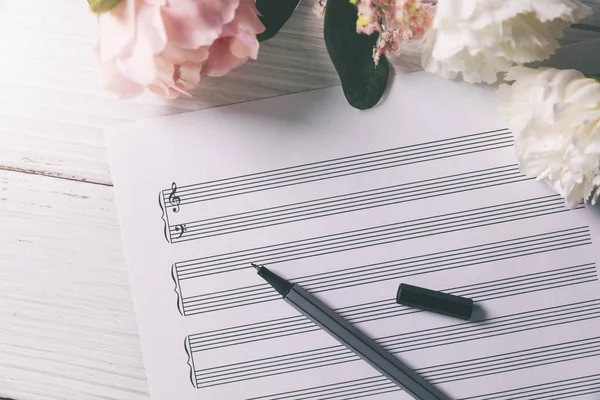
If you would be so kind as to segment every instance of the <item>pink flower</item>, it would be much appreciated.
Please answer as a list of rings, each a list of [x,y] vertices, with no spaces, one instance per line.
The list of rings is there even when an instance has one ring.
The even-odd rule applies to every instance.
[[[317,17],[322,18],[324,17],[325,13],[326,4],[327,0],[317,0],[314,5],[313,7],[313,11]]]
[[[373,50],[373,60],[377,65],[382,54],[397,55],[402,51],[404,42],[423,39],[425,33],[432,23],[434,15],[436,1],[432,0],[348,0],[356,5],[358,14],[357,23],[357,32],[369,35],[379,31],[379,36]],[[318,0],[316,9],[321,10],[326,0]]]
[[[402,31],[395,29],[382,31],[375,45],[373,53],[373,59],[375,64],[378,64],[382,53],[394,55],[399,53],[401,49],[402,43]]]
[[[396,0],[395,11],[395,19],[398,24],[403,36],[403,40],[418,40],[423,39],[425,33],[432,23],[434,15],[434,7],[430,4],[424,3],[420,0]]]
[[[357,33],[364,33],[369,35],[376,31],[381,31],[380,19],[381,21],[381,11],[378,9],[376,1],[370,0],[361,0],[356,2],[358,10],[357,29]]]
[[[221,76],[246,62],[249,58],[256,59],[259,47],[256,35],[265,29],[259,19],[254,0],[122,0],[114,9],[99,16],[100,39],[94,49],[101,78],[108,89],[126,98],[136,97],[147,89],[169,98],[175,98],[181,93],[188,94],[204,76]]]

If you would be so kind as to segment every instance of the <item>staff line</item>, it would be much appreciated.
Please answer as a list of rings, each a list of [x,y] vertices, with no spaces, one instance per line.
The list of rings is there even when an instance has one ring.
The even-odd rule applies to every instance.
[[[568,211],[562,205],[548,205],[544,208],[517,209],[505,212],[503,214],[490,216],[486,219],[467,219],[463,221],[459,221],[453,225],[447,224],[442,228],[434,226],[423,228],[410,233],[396,230],[382,234],[375,234],[361,238],[340,240],[334,243],[315,245],[309,247],[293,249],[284,253],[273,254],[272,258],[268,258],[268,254],[250,254],[245,257],[229,263],[218,263],[206,264],[194,270],[188,270],[178,275],[179,280],[183,280],[235,271],[245,269],[249,263],[258,261],[262,264],[296,260],[314,257],[320,255],[331,254],[402,241],[418,239],[439,234],[445,234],[490,226],[520,220],[526,218],[541,217]]]
[[[209,224],[195,225],[185,223],[186,229],[180,237],[180,224],[169,227],[170,236],[173,243],[200,239],[222,235],[249,231],[250,230],[274,226],[311,219],[327,217],[365,210],[431,198],[502,186],[527,181],[533,179],[525,177],[516,177],[509,180],[482,182],[477,182],[470,185],[464,185],[454,190],[446,190],[440,194],[430,190],[420,194],[408,194],[388,199],[376,198],[366,202],[351,202],[347,204],[339,204],[334,207],[321,207],[280,214],[267,214],[246,219],[226,221],[216,221]],[[439,187],[435,190],[443,190],[443,187]]]
[[[493,213],[500,213],[522,208],[527,208],[538,206],[560,206],[565,209],[562,199],[556,195],[550,195],[535,198],[505,203],[489,206],[424,217],[415,220],[403,221],[357,229],[349,231],[329,234],[321,236],[270,245],[246,250],[240,250],[227,253],[199,258],[175,263],[179,271],[184,272],[200,263],[207,263],[226,262],[241,255],[254,257],[267,251],[279,251],[292,249],[302,245],[308,246],[330,241],[360,237],[367,235],[379,234],[403,228],[422,225],[424,223],[439,223],[448,220],[455,220],[461,218],[469,218],[480,215],[487,216]]]
[[[199,343],[197,342],[193,345],[192,352],[199,352],[217,349],[234,345],[238,345],[277,338],[282,338],[291,336],[302,333],[307,333],[320,330],[321,329],[308,321],[304,323],[285,325],[291,329],[280,329],[276,331],[270,331],[268,337],[257,332],[253,332],[254,336],[246,336],[239,334],[240,339],[236,340],[234,337],[224,338],[229,340],[218,341],[218,339],[214,339],[205,343]],[[393,303],[388,310],[383,309],[360,318],[348,321],[352,323],[360,323],[388,319],[410,314],[420,313],[423,311],[406,307],[402,308]],[[597,278],[590,279],[573,282],[558,282],[551,286],[543,285],[538,285],[531,288],[531,291],[507,291],[500,293],[495,296],[489,296],[477,299],[477,301],[486,301],[549,290],[572,285],[593,282],[597,282]]]
[[[363,265],[349,269],[333,271],[330,275],[318,274],[292,278],[294,282],[300,284],[306,289],[316,293],[328,291],[331,286],[338,288],[347,283],[355,283],[357,278],[362,278],[359,282],[378,282],[384,278],[418,275],[427,271],[438,271],[441,266],[443,270],[455,265],[464,266],[495,261],[500,257],[520,254],[527,255],[533,250],[545,249],[549,246],[566,246],[579,243],[583,245],[592,244],[588,233],[584,233],[564,238],[566,234],[553,237],[548,237],[543,240],[537,239],[512,243],[512,247],[508,245],[490,246],[483,250],[473,250],[457,254],[441,255],[437,257],[429,257],[425,255],[421,260],[411,260],[399,259],[386,262],[386,267],[375,266],[371,264]],[[199,299],[206,300],[235,297],[244,297],[256,294],[265,294],[272,295],[272,289],[269,285],[261,283],[227,290],[192,296],[186,296],[184,300],[191,301]],[[369,271],[369,276],[362,277],[365,271]],[[378,268],[373,272],[372,268]],[[277,295],[273,295],[277,299]]]
[[[357,159],[370,159],[382,154],[386,155],[400,152],[412,152],[411,148],[418,150],[429,149],[437,147],[442,147],[446,144],[456,144],[461,145],[465,142],[481,140],[479,138],[486,139],[511,135],[507,129],[501,129],[499,130],[491,131],[428,142],[390,149],[386,149],[373,152],[343,157],[311,163],[265,171],[233,177],[230,177],[196,184],[179,186],[182,192],[188,192],[192,190],[203,189],[208,187],[221,185],[227,181],[239,182],[239,180],[248,180],[248,178],[260,176],[278,176],[280,172],[292,171],[296,172],[321,166],[329,166],[336,165],[340,160],[342,163],[356,163]],[[162,190],[166,194],[170,192],[170,188]],[[492,135],[484,136],[492,132]],[[278,174],[270,174],[274,172]]]

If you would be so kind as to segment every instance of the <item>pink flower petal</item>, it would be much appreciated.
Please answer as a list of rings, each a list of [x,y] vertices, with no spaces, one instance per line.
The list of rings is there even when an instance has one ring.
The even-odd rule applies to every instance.
[[[198,85],[201,79],[201,72],[204,64],[195,64],[187,63],[189,64],[184,64],[179,67],[179,76],[177,80],[177,86],[183,90],[188,92]]]
[[[180,92],[170,87],[155,85],[148,85],[148,89],[152,92],[168,99],[174,99],[178,97],[180,93]]]
[[[119,3],[114,9],[109,12],[101,14],[98,19],[99,29],[99,52],[100,58],[104,61],[113,59],[124,53],[135,39],[136,29],[135,19],[136,1],[125,0]]]
[[[220,76],[241,65],[250,58],[257,58],[259,45],[256,35],[265,29],[259,18],[254,0],[123,0],[118,6],[100,17],[100,38],[95,53],[101,76],[107,88],[123,97],[135,97],[147,89],[168,98],[174,98],[181,94],[189,94],[205,75]]]
[[[255,35],[264,32],[266,28],[262,23],[258,17],[258,11],[254,0],[240,0],[240,4],[237,10],[235,19],[238,24],[238,30],[246,31]]]
[[[224,25],[233,20],[239,4],[239,0],[170,0],[168,6],[163,8],[163,16],[170,40],[175,43],[180,47],[187,49],[196,49],[203,46],[208,46],[216,40],[220,35]]]
[[[114,93],[121,98],[133,98],[138,96],[143,93],[145,89],[144,85],[141,85],[125,77],[117,70],[115,60],[103,62],[99,56],[99,44],[94,48],[96,55],[96,65],[98,69],[101,83],[107,90]]]
[[[247,60],[244,58],[238,58],[233,55],[231,51],[231,46],[232,38],[224,38],[222,39],[218,39],[210,48],[209,58],[202,72],[203,75],[214,76],[223,76],[235,68],[243,64]]]
[[[154,59],[154,55],[150,47],[148,42],[138,42],[131,52],[128,56],[119,58],[116,63],[117,67],[121,74],[134,81],[144,85],[147,85],[153,82],[156,72],[156,67]]]
[[[148,4],[139,6],[137,14],[137,42],[145,41],[153,54],[156,54],[162,51],[165,47],[167,43],[167,33],[162,18],[160,6],[155,5],[146,5]]]
[[[163,57],[168,60],[175,64],[182,64],[186,62],[203,62],[208,59],[209,53],[209,46],[199,48],[194,50],[190,50],[179,47],[170,43],[168,43],[162,54]]]
[[[258,55],[259,45],[256,35],[246,31],[241,31],[232,41],[230,48],[233,55],[238,58],[243,58],[245,59],[249,57],[253,59],[256,59]]]

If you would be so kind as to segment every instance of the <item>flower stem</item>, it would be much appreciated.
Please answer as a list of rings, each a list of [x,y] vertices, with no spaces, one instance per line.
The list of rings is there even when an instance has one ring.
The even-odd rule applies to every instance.
[[[99,14],[107,12],[113,9],[115,6],[119,4],[121,0],[88,0],[88,5],[89,3],[90,8],[94,13]]]

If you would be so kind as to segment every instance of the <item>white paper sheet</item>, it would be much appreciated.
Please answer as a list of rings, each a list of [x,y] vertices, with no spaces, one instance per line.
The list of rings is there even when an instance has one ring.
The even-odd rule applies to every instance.
[[[405,394],[281,300],[248,265],[252,262],[260,263],[309,290],[453,398],[474,400],[511,399],[600,399],[600,303],[597,271],[600,220],[595,209],[567,210],[558,196],[518,172],[510,133],[497,113],[493,89],[452,83],[422,72],[398,77],[382,106],[362,113],[347,105],[338,87],[127,125],[109,130],[107,140],[137,316],[152,398],[158,400],[280,400],[405,399]],[[402,307],[393,302],[401,281],[472,297],[483,309],[478,321],[468,322]]]

